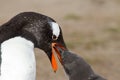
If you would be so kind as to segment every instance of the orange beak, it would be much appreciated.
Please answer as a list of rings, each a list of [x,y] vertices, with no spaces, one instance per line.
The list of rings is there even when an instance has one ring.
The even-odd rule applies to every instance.
[[[62,65],[62,59],[60,53],[56,47],[57,46],[63,49],[64,50],[66,49],[61,45],[57,43],[52,43],[52,56],[51,61],[52,67],[54,71],[55,72],[56,72],[58,68],[56,60],[54,54],[55,51],[56,53],[58,58]]]

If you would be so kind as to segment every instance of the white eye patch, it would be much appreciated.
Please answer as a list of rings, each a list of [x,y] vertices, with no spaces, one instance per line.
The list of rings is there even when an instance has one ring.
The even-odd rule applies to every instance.
[[[60,29],[58,24],[54,22],[50,22],[51,28],[52,26],[52,31],[53,35],[54,35],[58,38],[60,34]]]

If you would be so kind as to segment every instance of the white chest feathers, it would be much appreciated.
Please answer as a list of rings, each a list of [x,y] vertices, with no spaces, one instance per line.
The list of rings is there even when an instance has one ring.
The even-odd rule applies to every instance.
[[[35,80],[36,74],[36,65],[34,53],[34,44],[32,42],[25,39],[21,37],[15,37],[3,42],[1,45],[1,50],[2,54],[1,59],[2,57],[1,69],[1,73],[0,80]]]

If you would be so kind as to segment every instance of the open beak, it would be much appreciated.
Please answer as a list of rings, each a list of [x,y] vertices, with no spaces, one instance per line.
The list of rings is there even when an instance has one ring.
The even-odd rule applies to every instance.
[[[58,58],[62,65],[62,60],[59,50],[55,47],[58,47],[64,50],[65,50],[67,49],[60,44],[56,43],[52,43],[52,49],[51,60],[51,64],[54,71],[55,72],[56,72],[58,68],[56,60],[54,54],[55,51],[56,53]]]

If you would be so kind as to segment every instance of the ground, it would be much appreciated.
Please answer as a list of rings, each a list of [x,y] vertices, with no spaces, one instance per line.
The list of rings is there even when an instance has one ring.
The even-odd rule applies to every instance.
[[[95,72],[103,76],[109,80],[119,80],[120,78],[120,34],[120,0],[69,0],[1,0],[0,3],[0,23],[1,25],[6,22],[15,15],[21,12],[32,11],[41,13],[49,16],[55,19],[57,22],[61,27],[63,31],[64,41],[65,39],[66,44],[70,50],[83,57],[92,67]],[[44,52],[38,49],[35,49],[36,54],[37,66],[37,80],[67,80],[67,78],[61,65],[59,63],[59,68],[57,72],[55,74],[52,70],[50,62]]]

